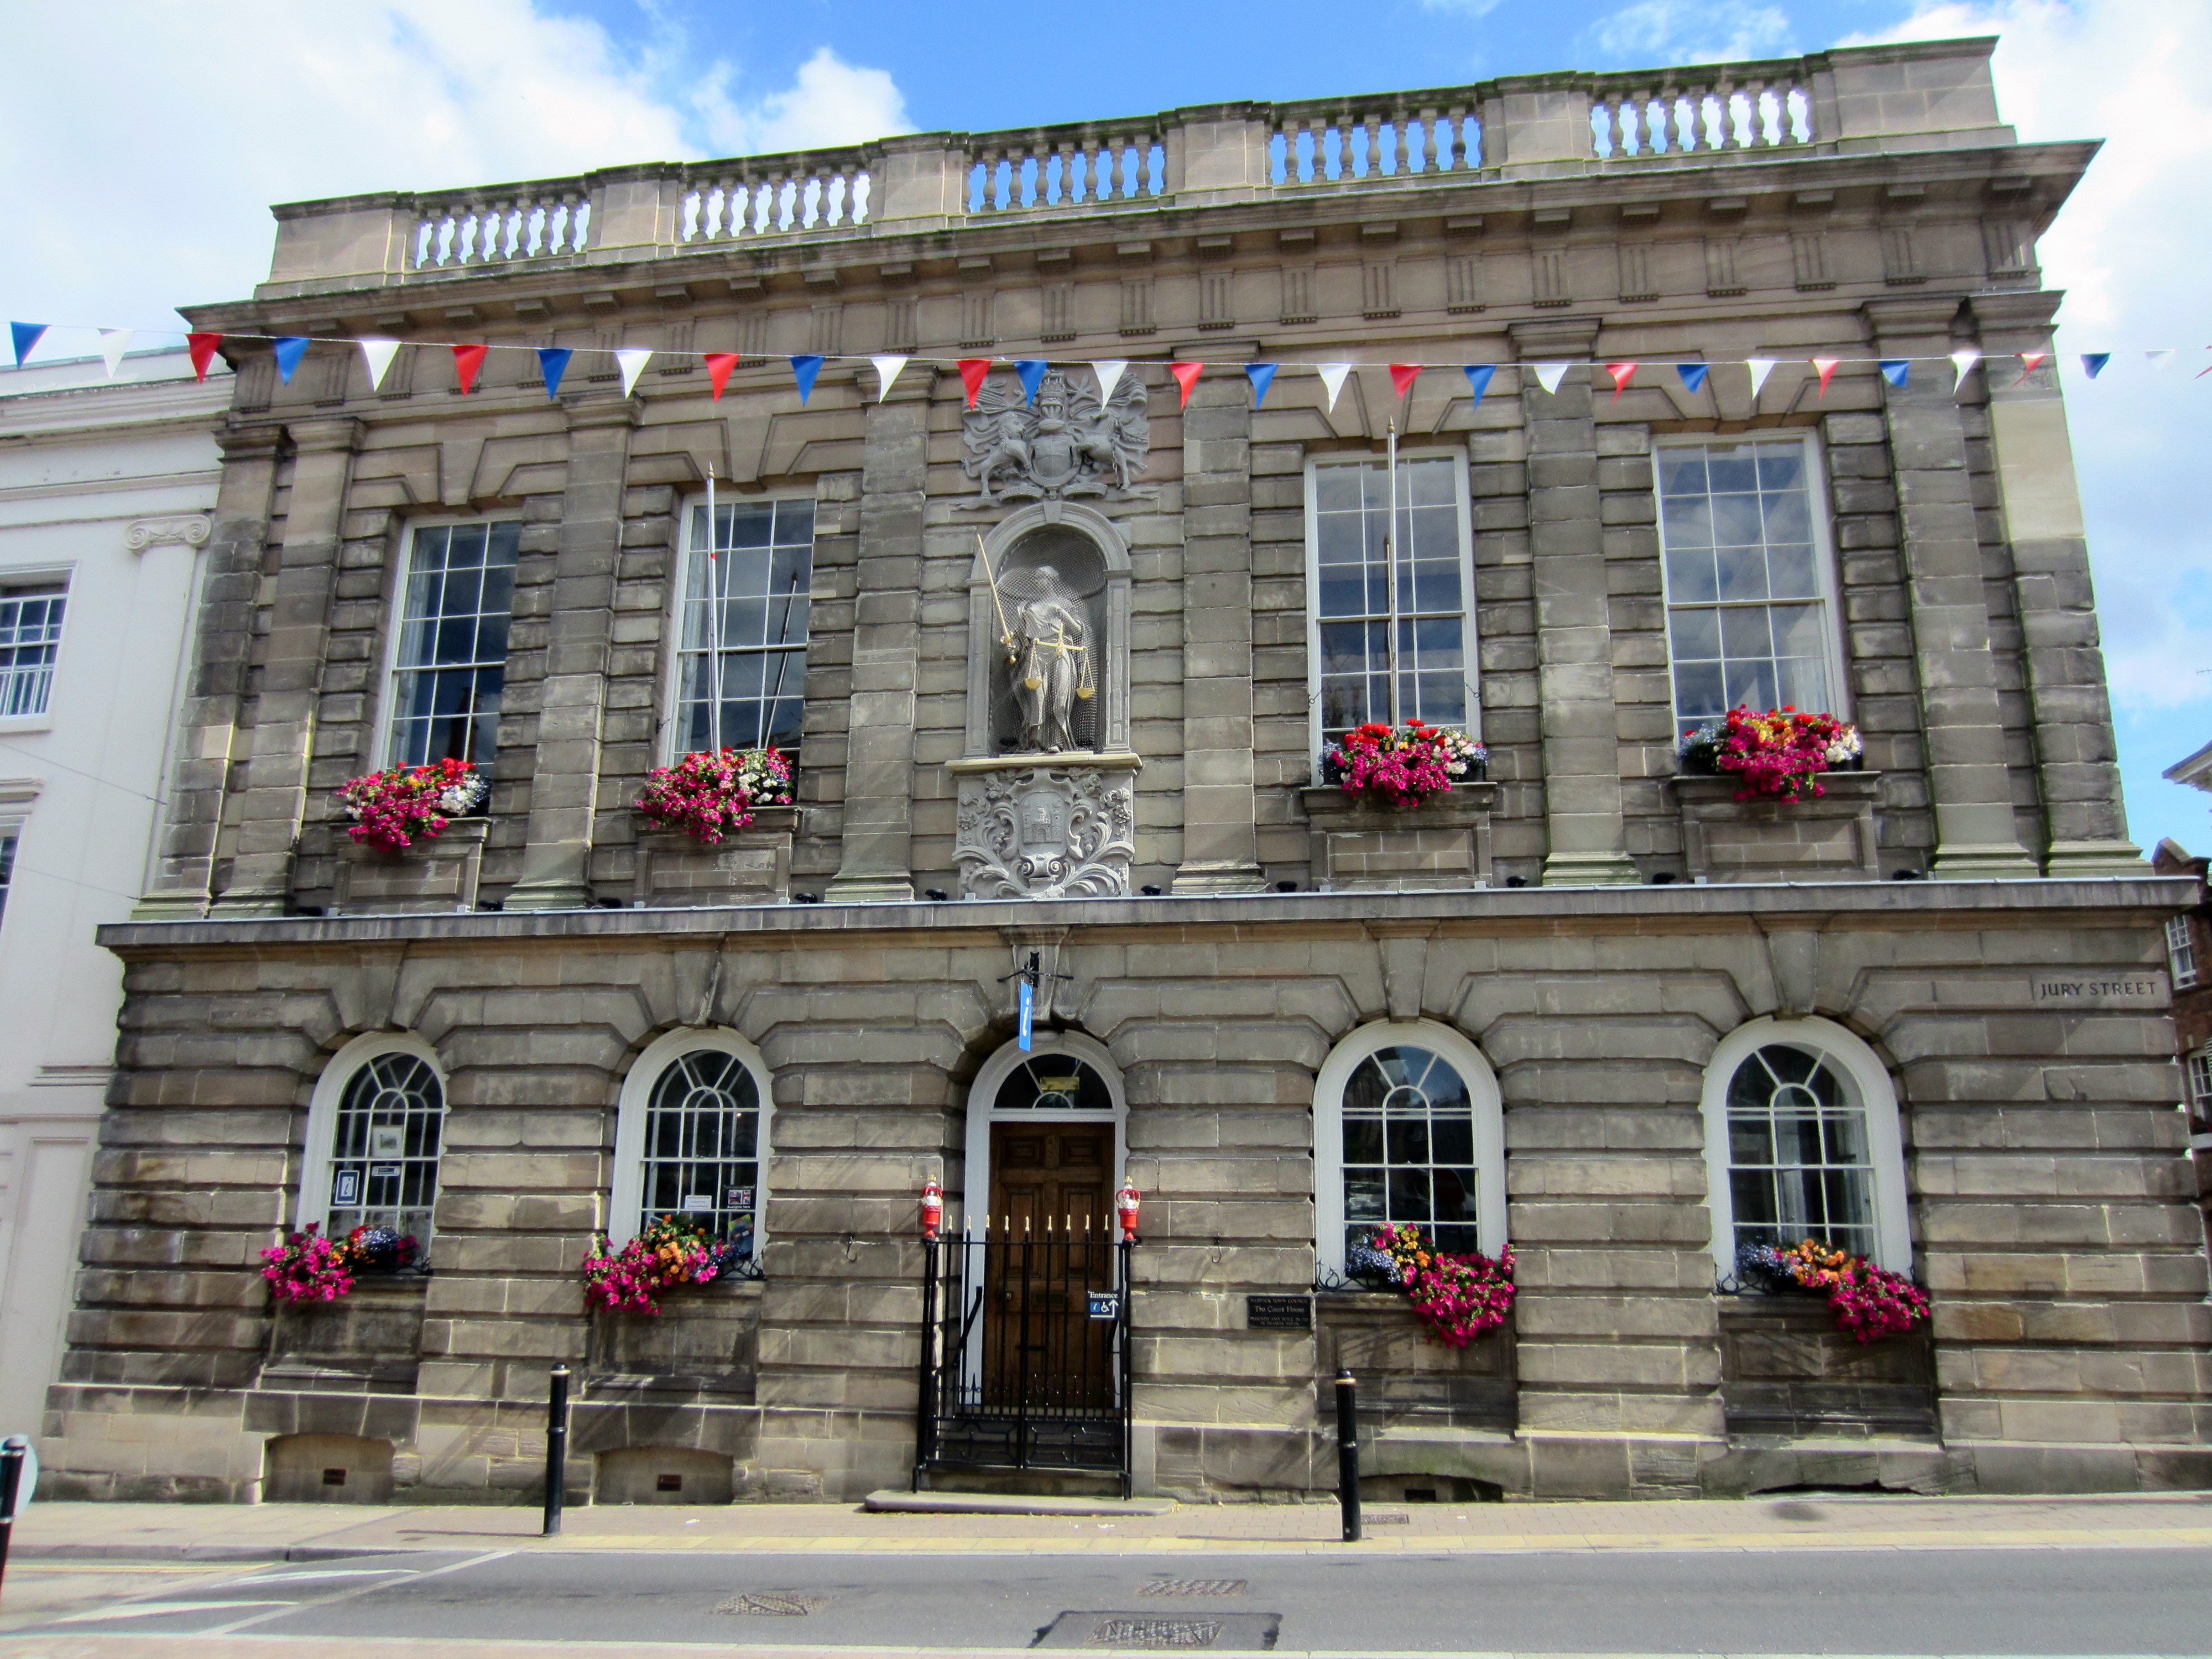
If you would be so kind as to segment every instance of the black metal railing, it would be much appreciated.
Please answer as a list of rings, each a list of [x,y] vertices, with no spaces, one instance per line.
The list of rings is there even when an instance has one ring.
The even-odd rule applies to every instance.
[[[1127,1497],[1131,1471],[1131,1264],[1133,1242],[1080,1229],[927,1241],[915,1490],[923,1490],[933,1471],[960,1468],[1005,1468],[1116,1475]]]

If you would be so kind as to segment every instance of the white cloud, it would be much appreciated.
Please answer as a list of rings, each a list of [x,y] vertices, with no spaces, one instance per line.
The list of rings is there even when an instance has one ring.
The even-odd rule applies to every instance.
[[[2001,111],[2027,142],[2103,137],[2106,144],[2039,247],[2046,284],[2066,291],[2058,340],[2069,362],[2084,351],[2118,354],[2096,382],[2069,375],[2066,389],[2111,682],[2120,717],[2123,761],[2137,839],[2172,834],[2193,845],[2204,842],[2203,799],[2156,781],[2156,775],[2212,734],[2212,532],[2203,510],[2204,451],[2212,437],[2212,380],[2194,378],[2212,359],[2203,334],[2203,273],[2212,264],[2212,222],[2196,209],[2212,158],[2212,6],[2143,4],[2141,0],[2008,0],[1978,4],[1950,3],[1926,6],[1882,40],[2001,33],[1993,62]],[[2176,363],[2161,374],[2148,369],[2142,351],[2178,347]]]
[[[1640,0],[1597,21],[1588,35],[1598,52],[1611,58],[1634,58],[1640,65],[1737,61],[1765,56],[1782,50],[1789,41],[1791,27],[1778,5],[1749,3],[1749,0]]]
[[[775,153],[846,144],[912,129],[901,94],[888,72],[847,64],[825,46],[799,67],[794,86],[745,106],[733,104],[726,93],[730,75],[726,66],[694,99],[712,148],[719,154]]]
[[[1478,18],[1487,15],[1502,3],[1504,0],[1419,0],[1423,10],[1461,15]]]
[[[99,49],[88,48],[86,9],[36,4],[9,17],[9,88],[0,112],[0,310],[15,318],[157,330],[173,324],[172,305],[245,295],[265,274],[273,234],[269,204],[319,197],[557,176],[610,165],[700,155],[707,150],[848,143],[904,125],[902,102],[889,76],[817,52],[788,88],[733,100],[733,70],[665,38],[629,52],[591,21],[544,16],[525,0],[330,0],[307,6],[281,0],[97,0]],[[92,339],[55,330],[51,351],[89,351]],[[711,113],[694,94],[702,85],[714,91]]]

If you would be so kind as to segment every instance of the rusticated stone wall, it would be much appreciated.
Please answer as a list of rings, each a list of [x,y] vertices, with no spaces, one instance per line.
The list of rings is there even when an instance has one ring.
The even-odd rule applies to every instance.
[[[1304,1291],[1313,1272],[1313,1079],[1334,1044],[1376,1019],[1441,1021],[1480,1046],[1504,1095],[1509,1217],[1522,1293],[1509,1334],[1450,1364],[1423,1355],[1376,1382],[1390,1475],[1553,1496],[1742,1490],[1818,1477],[1820,1449],[1732,1436],[1722,1297],[1715,1295],[1699,1103],[1705,1063],[1726,1033],[1762,1014],[1831,1020],[1875,1046],[1901,1098],[1917,1268],[1931,1291],[1934,1437],[1877,1448],[1887,1484],[1990,1491],[2207,1485],[2206,1268],[2162,1001],[2039,1007],[2030,986],[2045,969],[2155,979],[2170,884],[1929,884],[1093,901],[1001,907],[904,905],[135,925],[106,935],[130,965],[121,1078],[106,1127],[64,1380],[52,1395],[46,1463],[58,1491],[118,1496],[249,1496],[272,1435],[340,1433],[390,1439],[402,1495],[485,1502],[532,1492],[547,1368],[580,1367],[581,1449],[667,1447],[730,1461],[738,1493],[848,1497],[902,1479],[911,1455],[921,1267],[914,1195],[938,1174],[960,1206],[966,1083],[1011,1034],[1012,928],[1060,928],[1059,1013],[1107,1048],[1127,1091],[1129,1173],[1147,1196],[1134,1311],[1139,1485],[1214,1498],[1327,1489],[1331,1450],[1316,1405],[1316,1368],[1355,1346],[1387,1355],[1410,1328],[1324,1310],[1322,1334],[1243,1329],[1245,1294]],[[615,1103],[629,1063],[662,1030],[726,1025],[760,1046],[775,1096],[765,1281],[668,1312],[664,1331],[611,1336],[586,1315],[577,1270],[611,1183]],[[450,1097],[434,1262],[416,1314],[384,1291],[353,1336],[306,1340],[270,1315],[255,1255],[291,1210],[313,1081],[342,1042],[380,1029],[415,1031],[439,1054]]]

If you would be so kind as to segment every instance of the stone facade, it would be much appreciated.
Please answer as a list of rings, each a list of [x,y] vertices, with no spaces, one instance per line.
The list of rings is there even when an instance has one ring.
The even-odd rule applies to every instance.
[[[549,1367],[578,1367],[577,1492],[850,1498],[910,1473],[923,1304],[915,1194],[941,1180],[957,1225],[991,1205],[986,1081],[1016,1030],[1010,972],[1036,957],[1042,1053],[1081,1056],[1112,1096],[1115,1169],[1146,1194],[1133,1304],[1135,1484],[1197,1498],[1310,1494],[1334,1478],[1316,1383],[1338,1362],[1368,1370],[1377,1491],[1455,1497],[1736,1492],[1812,1480],[1984,1492],[2206,1486],[2206,1263],[2178,1114],[2160,927],[2180,896],[2127,845],[2063,415],[2051,371],[1886,385],[1875,358],[2048,349],[2033,243],[2079,177],[2089,145],[2021,146],[1996,117],[1983,41],[1851,50],[1758,68],[1780,117],[1725,149],[1668,128],[1656,81],[1559,75],[1392,99],[1230,106],[1027,135],[917,135],[832,155],[623,170],[485,197],[373,197],[283,208],[271,283],[193,321],[232,336],[240,372],[173,823],[141,919],[102,935],[126,964],[125,1026],[47,1465],[58,1492],[234,1498],[300,1491],[319,1456],[335,1491],[489,1503],[532,1495]],[[1682,435],[1813,434],[1844,672],[1868,755],[1820,812],[1738,809],[1678,777],[1653,449]],[[1467,617],[1487,780],[1395,816],[1316,792],[1307,470],[1379,454],[1390,424],[1463,474],[1474,596]],[[1896,1102],[1886,1250],[1929,1288],[1933,1325],[1874,1356],[1735,1291],[1714,1247],[1715,1058],[1753,1028],[1857,1059],[1862,1089]],[[1462,1351],[1425,1344],[1395,1298],[1322,1289],[1313,1331],[1251,1328],[1244,1297],[1311,1290],[1340,1171],[1316,1130],[1331,1058],[1382,1032],[1449,1048],[1499,1105],[1483,1226],[1519,1256],[1510,1323]],[[738,499],[807,499],[816,514],[795,812],[738,863],[672,869],[632,807],[647,769],[669,759],[681,524],[710,477]],[[479,516],[521,521],[492,794],[469,914],[364,914],[328,799],[379,754],[400,568],[414,527]],[[980,878],[970,809],[995,771],[988,586],[1020,538],[1074,538],[1099,570],[1097,747],[1022,775],[1094,769],[1127,804],[1097,884]],[[764,1278],[684,1292],[653,1325],[585,1310],[578,1268],[623,1188],[645,1054],[695,1030],[759,1068]],[[445,1091],[431,1268],[322,1325],[270,1316],[255,1253],[313,1206],[333,1078],[380,1033],[433,1064]],[[1148,470],[1085,500],[979,501],[955,356],[1127,360],[1148,400]],[[380,391],[337,343],[280,385],[258,336],[367,331],[579,348],[556,401],[526,351],[495,352],[464,398],[438,347],[405,349]],[[1576,367],[1549,392],[1516,362],[1717,360],[1703,391],[1654,371],[1608,398]],[[1394,403],[1382,364],[1502,362],[1486,397],[1435,371]],[[1362,363],[1340,396],[1287,369],[1256,405],[1242,363]],[[660,349],[626,396],[607,349]],[[740,354],[719,402],[690,353]],[[781,355],[827,356],[804,399]],[[1218,365],[1181,399],[1168,360]],[[1846,359],[1823,397],[1808,357]],[[1784,360],[1755,394],[1739,362]],[[887,386],[867,354],[911,354]]]

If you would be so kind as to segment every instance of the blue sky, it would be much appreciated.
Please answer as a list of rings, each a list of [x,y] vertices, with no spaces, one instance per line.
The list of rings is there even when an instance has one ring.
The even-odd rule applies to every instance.
[[[2102,380],[2067,383],[2133,835],[2146,851],[2162,836],[2212,851],[2212,798],[2161,782],[2158,774],[2212,738],[2212,539],[2198,480],[2212,437],[2212,379],[2195,380],[2212,337],[2200,274],[2212,265],[2212,217],[2197,210],[2212,158],[2212,5],[2200,0],[1115,0],[1091,8],[980,0],[937,5],[868,0],[93,0],[16,7],[9,20],[12,75],[0,128],[0,314],[67,324],[174,330],[174,305],[243,295],[267,270],[271,202],[560,175],[629,161],[805,149],[919,128],[986,131],[1243,99],[1275,100],[1463,82],[1502,75],[1795,54],[1860,39],[1996,33],[1999,102],[2027,140],[2105,138],[2106,147],[2040,250],[2047,284],[2065,290],[2061,350],[2119,353]],[[57,325],[43,355],[88,354],[96,337]],[[2195,360],[2154,374],[2140,353],[2162,346]],[[97,59],[87,58],[87,14],[100,22]]]

